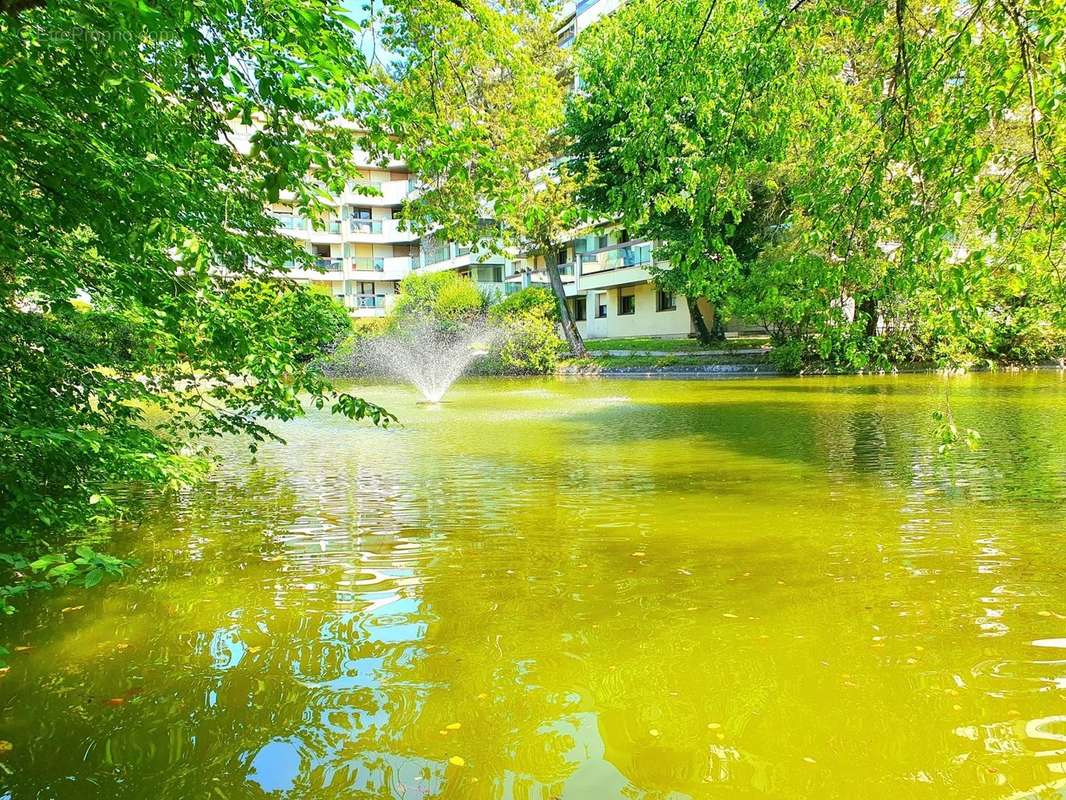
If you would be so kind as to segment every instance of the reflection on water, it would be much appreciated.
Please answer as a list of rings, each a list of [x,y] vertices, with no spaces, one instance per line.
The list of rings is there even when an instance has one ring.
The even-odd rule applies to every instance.
[[[405,426],[382,432],[318,414],[282,427],[290,446],[263,448],[255,464],[235,443],[209,484],[156,503],[144,521],[121,530],[112,549],[144,562],[128,581],[39,599],[0,629],[4,641],[21,647],[0,683],[0,736],[14,747],[0,763],[0,786],[9,798],[670,798],[1066,798],[1066,588],[1061,567],[1066,509],[1066,381],[1057,374],[953,378],[954,414],[985,437],[982,451],[935,457],[930,413],[943,399],[942,379],[927,376],[752,382],[527,381],[461,382],[444,408],[420,406],[406,389],[373,386],[365,392],[400,415]]]

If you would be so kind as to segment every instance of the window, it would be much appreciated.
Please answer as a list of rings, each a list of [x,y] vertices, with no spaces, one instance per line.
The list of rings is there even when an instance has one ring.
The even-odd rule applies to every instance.
[[[367,208],[360,208],[356,207],[352,209],[352,219],[371,219],[371,209]]]
[[[598,293],[596,297],[596,318],[607,318],[607,310],[606,293]]]
[[[556,255],[556,264],[561,265],[567,263],[568,260],[567,255],[567,250],[564,248],[560,249]]]
[[[619,295],[619,315],[631,315],[635,313],[635,294]]]
[[[573,320],[576,322],[585,321],[586,319],[587,300],[585,296],[577,296],[573,298]]]
[[[676,310],[676,297],[674,293],[660,289],[657,293],[657,310],[659,312]]]

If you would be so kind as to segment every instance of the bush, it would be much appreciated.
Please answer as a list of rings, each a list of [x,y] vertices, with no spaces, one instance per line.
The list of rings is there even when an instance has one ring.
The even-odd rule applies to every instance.
[[[539,308],[513,317],[504,324],[504,333],[499,352],[499,360],[504,374],[548,374],[555,371],[559,357],[567,348],[558,334],[556,321],[542,312]]]
[[[488,304],[488,299],[483,295],[474,282],[451,271],[424,274],[414,273],[404,278],[399,285],[399,295],[393,307],[392,320],[394,326],[411,319],[434,321],[443,328],[452,329],[483,314]]]
[[[535,312],[552,321],[558,321],[559,317],[557,302],[552,291],[546,287],[532,286],[521,289],[490,308],[489,313],[490,318],[497,321],[504,321],[521,315]]]
[[[795,374],[800,372],[804,365],[806,350],[803,340],[793,339],[774,345],[769,354],[769,359],[771,363],[779,372],[787,374]]]

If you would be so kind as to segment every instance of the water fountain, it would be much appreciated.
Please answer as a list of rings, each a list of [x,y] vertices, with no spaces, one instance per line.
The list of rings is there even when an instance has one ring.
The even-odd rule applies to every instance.
[[[383,336],[369,340],[362,350],[366,363],[382,373],[410,383],[418,389],[428,403],[439,403],[449,388],[478,356],[486,353],[499,333],[494,327],[482,322],[461,325],[455,329],[442,329],[439,325],[423,321],[405,324]]]

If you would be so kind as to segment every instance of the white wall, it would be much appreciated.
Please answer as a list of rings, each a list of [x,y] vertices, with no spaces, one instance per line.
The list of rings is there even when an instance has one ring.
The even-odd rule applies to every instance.
[[[687,337],[692,330],[691,321],[684,298],[677,296],[676,309],[669,311],[656,311],[657,291],[652,284],[645,283],[630,287],[611,288],[604,290],[607,295],[607,317],[598,319],[594,316],[596,311],[595,292],[588,292],[588,322],[579,324],[585,327],[588,338],[661,337]],[[620,294],[635,294],[635,314],[618,315]]]

